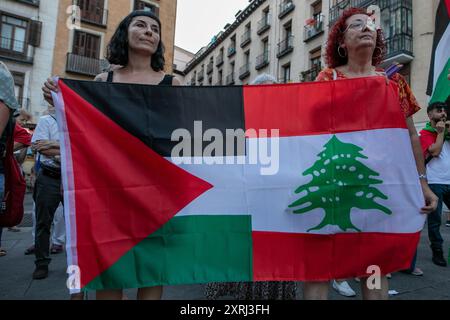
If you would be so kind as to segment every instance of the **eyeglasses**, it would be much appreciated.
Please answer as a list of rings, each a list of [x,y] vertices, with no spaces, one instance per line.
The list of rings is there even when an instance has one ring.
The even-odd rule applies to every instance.
[[[348,31],[350,29],[359,31],[363,31],[365,27],[366,28],[371,31],[376,31],[377,29],[377,27],[375,21],[371,18],[370,17],[365,21],[359,20],[348,25],[346,29],[345,28],[344,33]]]

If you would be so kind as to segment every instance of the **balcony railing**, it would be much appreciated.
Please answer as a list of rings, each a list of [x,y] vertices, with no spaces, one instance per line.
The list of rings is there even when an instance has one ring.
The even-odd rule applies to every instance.
[[[295,6],[292,0],[285,0],[284,2],[279,5],[279,16],[278,14],[279,19],[281,19],[289,13],[294,10]]]
[[[213,61],[209,62],[206,69],[208,75],[209,74],[213,71],[213,62],[211,62]]]
[[[257,55],[255,69],[258,70],[259,70],[269,65],[269,53],[270,52],[266,51],[264,53],[258,56]]]
[[[257,30],[257,34],[260,35],[270,28],[269,16],[265,16],[259,21],[258,22]]]
[[[395,56],[399,55],[403,53],[412,57],[413,55],[413,40],[411,36],[406,34],[398,34],[388,38],[385,40],[387,49],[385,59],[389,59]]]
[[[236,49],[235,45],[232,45],[228,47],[227,52],[227,57],[231,57],[232,56],[236,53]]]
[[[251,31],[249,28],[241,37],[241,45],[240,43],[241,48],[245,46],[249,43],[251,42]]]
[[[31,5],[37,7],[39,7],[40,3],[40,0],[16,0],[14,1],[19,2]]]
[[[246,78],[250,75],[250,63],[247,63],[240,67],[239,72],[239,79],[242,80]]]
[[[373,4],[378,5],[383,12],[387,8],[397,9],[400,6],[406,9],[412,10],[412,0],[339,0],[335,5],[330,8],[329,15],[329,26],[331,27],[337,20],[346,9],[353,7],[366,8]]]
[[[102,72],[102,60],[95,58],[91,58],[71,53],[67,54],[66,68],[66,72],[71,72],[90,76],[94,76]]]
[[[278,43],[278,51],[277,58],[280,58],[293,51],[293,37],[292,35],[290,36],[284,40]]]
[[[339,0],[335,5],[330,8],[329,17],[329,23],[330,27],[334,24],[344,11],[348,8],[354,7],[358,7],[362,8],[367,7],[372,4],[378,1],[376,0]]]
[[[27,63],[32,65],[34,58],[34,48],[29,48],[29,44],[26,42],[4,37],[0,37],[0,57],[6,59],[14,61]]]
[[[224,61],[223,58],[223,54],[219,54],[216,58],[216,67],[218,67],[222,65]]]
[[[314,82],[318,75],[321,70],[321,64],[316,64],[310,69],[303,72],[301,72],[302,77],[301,81],[304,82]]]
[[[311,18],[311,22],[308,24],[304,26],[304,42],[311,40],[324,32],[324,25],[323,20],[324,22],[324,17],[323,15],[319,15],[314,18]]]
[[[234,77],[234,72],[231,73],[226,76],[226,85],[234,85],[235,82]]]

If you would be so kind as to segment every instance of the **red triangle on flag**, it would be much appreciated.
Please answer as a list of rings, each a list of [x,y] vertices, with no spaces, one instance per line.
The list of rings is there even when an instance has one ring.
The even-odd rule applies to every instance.
[[[86,101],[61,81],[58,81],[65,105],[64,112],[70,143],[66,143],[70,150],[73,173],[74,190],[65,190],[70,193],[74,191],[76,231],[76,254],[81,276],[81,286],[83,287],[107,269],[133,247],[162,226],[183,208],[213,186],[209,183],[183,170],[157,154],[137,138],[129,133]]]

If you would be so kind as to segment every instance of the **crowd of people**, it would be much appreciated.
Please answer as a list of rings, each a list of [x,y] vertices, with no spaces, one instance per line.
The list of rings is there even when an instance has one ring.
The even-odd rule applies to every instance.
[[[450,139],[448,114],[449,110],[449,100],[430,104],[427,109],[430,122],[418,135],[412,118],[421,108],[404,78],[399,73],[389,74],[379,67],[383,60],[386,48],[381,29],[377,27],[370,15],[365,10],[353,8],[345,11],[330,31],[326,50],[327,68],[321,71],[315,81],[333,81],[363,77],[385,77],[387,81],[395,81],[398,86],[399,105],[405,117],[410,136],[411,144],[424,197],[422,213],[428,215],[428,234],[431,245],[432,260],[437,266],[446,267],[447,263],[443,253],[443,239],[440,233],[443,204],[450,208]],[[13,113],[19,109],[14,93],[14,84],[11,75],[4,64],[0,64],[0,155],[6,150],[6,140],[14,137],[16,150],[31,148],[35,154],[36,163],[35,167],[36,177],[33,193],[35,218],[33,225],[33,243],[24,254],[35,254],[35,268],[31,278],[38,280],[47,278],[51,255],[63,252],[64,236],[64,218],[61,209],[63,205],[59,137],[57,122],[54,112],[52,93],[58,91],[57,85],[50,77],[42,88],[44,97],[49,104],[48,114],[40,118],[33,134],[23,130],[17,122],[15,134]],[[164,73],[164,48],[161,38],[161,22],[153,13],[145,11],[134,11],[120,23],[108,46],[107,59],[113,67],[110,71],[96,76],[95,81],[174,86],[182,85],[174,76]],[[296,282],[265,282],[247,283],[211,283],[206,286],[206,297],[213,300],[222,296],[233,296],[237,299],[296,299],[297,286]],[[366,278],[359,278],[363,299],[388,299],[388,275],[382,275],[381,289],[369,289]],[[303,287],[304,299],[327,299],[330,282],[304,282]],[[163,287],[138,288],[137,299],[161,299]],[[332,287],[344,296],[354,296],[355,292],[345,279],[334,279]],[[122,290],[104,290],[97,292],[97,299],[120,299],[124,297]],[[255,79],[253,84],[276,83],[275,77],[264,74]],[[5,193],[5,168],[0,160],[0,198]],[[402,271],[419,277],[424,273],[415,265],[416,256],[411,263],[410,269]],[[83,294],[72,295],[72,299],[83,299]],[[0,242],[0,256],[7,255]],[[450,212],[445,225],[450,226]]]

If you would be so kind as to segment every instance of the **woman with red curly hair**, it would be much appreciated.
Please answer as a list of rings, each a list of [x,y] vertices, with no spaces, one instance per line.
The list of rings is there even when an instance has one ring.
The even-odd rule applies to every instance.
[[[364,9],[352,8],[346,10],[330,31],[326,51],[328,68],[321,71],[316,80],[321,81],[329,81],[362,77],[383,76],[389,81],[383,70],[378,67],[383,60],[386,48],[381,30],[376,25],[371,16]],[[422,156],[420,142],[413,121],[412,117],[420,108],[408,85],[402,76],[396,74],[390,78],[398,84],[399,92],[399,104],[406,118],[417,167],[424,197],[426,203],[422,209],[422,213],[431,213],[437,205],[437,198],[429,187],[426,179],[424,161]],[[361,278],[361,290],[364,299],[388,299],[388,281],[384,274],[381,278],[381,289],[368,289],[367,278]],[[329,282],[304,282],[304,299],[327,299]]]

